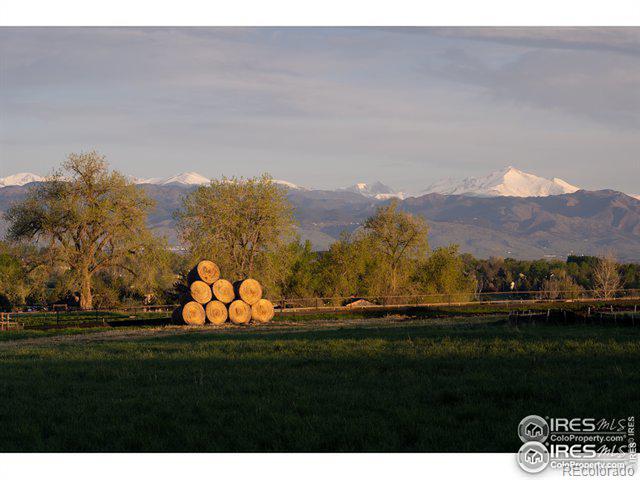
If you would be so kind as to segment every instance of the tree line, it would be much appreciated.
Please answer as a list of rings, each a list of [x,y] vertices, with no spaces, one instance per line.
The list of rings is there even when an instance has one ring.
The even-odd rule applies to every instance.
[[[48,180],[32,188],[25,200],[12,206],[5,215],[9,227],[6,240],[0,243],[0,306],[65,303],[87,308],[146,303],[175,303],[178,285],[190,266],[200,258],[215,258],[220,267],[233,278],[258,277],[272,298],[345,297],[378,297],[443,294],[454,300],[471,300],[477,292],[544,291],[554,299],[588,290],[597,290],[606,297],[619,288],[640,288],[640,267],[636,264],[618,264],[612,255],[597,257],[570,257],[565,261],[497,259],[479,259],[459,252],[456,244],[430,250],[428,240],[428,225],[423,218],[400,210],[395,200],[383,205],[354,232],[344,234],[325,251],[317,252],[297,237],[293,208],[286,198],[286,190],[266,175],[247,179],[234,177],[217,179],[185,195],[175,216],[179,238],[185,251],[172,251],[165,239],[152,234],[145,222],[155,203],[120,173],[110,170],[104,156],[94,152],[72,154]]]

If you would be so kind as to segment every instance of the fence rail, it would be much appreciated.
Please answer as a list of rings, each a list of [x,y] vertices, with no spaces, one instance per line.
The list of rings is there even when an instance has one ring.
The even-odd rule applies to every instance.
[[[519,291],[440,294],[397,295],[391,296],[344,296],[293,298],[281,298],[273,302],[276,309],[280,311],[306,309],[387,307],[404,306],[427,306],[513,303],[518,304],[546,302],[606,302],[616,300],[640,300],[640,289],[619,289],[608,296],[602,296],[597,290],[567,291]],[[24,305],[12,308],[10,314],[20,316],[65,315],[74,314],[78,316],[89,315],[95,316],[101,314],[105,316],[116,314],[123,316],[129,315],[134,316],[159,314],[172,312],[178,305],[174,304],[153,305],[115,306],[84,310],[78,307],[58,304],[50,306]]]
[[[289,298],[274,302],[279,310],[336,308],[341,307],[354,308],[406,306],[422,306],[514,303],[565,302],[592,302],[618,300],[640,300],[640,289],[620,289],[607,296],[599,295],[598,291],[593,290],[573,291],[519,291],[497,292],[481,292],[470,294],[431,294],[387,296],[329,297]]]

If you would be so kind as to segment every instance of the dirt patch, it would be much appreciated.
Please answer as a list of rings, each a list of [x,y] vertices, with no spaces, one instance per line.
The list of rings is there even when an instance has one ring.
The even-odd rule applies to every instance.
[[[158,338],[188,334],[210,334],[214,332],[233,334],[234,333],[259,333],[288,331],[294,333],[301,333],[320,330],[333,330],[345,328],[377,328],[403,325],[412,326],[455,326],[466,327],[495,321],[503,316],[486,316],[481,319],[464,317],[441,319],[414,319],[400,315],[395,315],[382,318],[344,319],[329,319],[297,321],[281,319],[272,323],[241,326],[226,323],[222,325],[145,327],[146,328],[115,328],[105,331],[78,333],[62,333],[58,335],[17,339],[0,341],[0,351],[14,348],[34,346],[46,346],[82,344],[97,342]]]

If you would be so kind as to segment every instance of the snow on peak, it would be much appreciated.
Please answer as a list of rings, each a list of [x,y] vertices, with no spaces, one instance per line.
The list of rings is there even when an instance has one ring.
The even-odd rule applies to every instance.
[[[172,184],[193,185],[209,184],[210,180],[196,172],[185,172],[177,175],[164,178],[159,177],[147,178],[140,178],[129,175],[126,177],[136,184],[168,185]]]
[[[11,186],[21,186],[29,183],[36,182],[44,181],[45,178],[33,173],[27,172],[22,172],[24,173],[19,173],[2,178],[0,178],[0,187]]]
[[[209,184],[211,180],[196,172],[185,172],[180,174],[176,175],[160,180],[156,182],[149,181],[145,183],[155,183],[161,185],[177,184],[190,185],[200,185]],[[154,178],[149,180],[155,180]]]
[[[462,180],[447,179],[435,183],[429,186],[422,194],[431,193],[438,193],[447,195],[494,196],[535,197],[572,193],[580,189],[559,178],[548,179],[524,172],[512,166],[510,166],[481,177],[468,177]]]
[[[357,193],[368,197],[372,197],[381,200],[392,198],[398,198],[403,199],[405,195],[401,192],[397,192],[379,181],[372,184],[362,183],[357,183],[349,187],[343,188],[339,190]]]
[[[126,175],[127,179],[135,184],[158,184],[163,181],[163,179],[159,177],[149,178],[141,178],[130,175]]]
[[[273,182],[277,184],[292,190],[304,190],[304,188],[291,182],[285,181],[287,180],[274,179]]]
[[[578,190],[579,190],[579,188],[574,186],[563,180],[559,178],[555,177],[552,180],[553,183],[566,190],[565,193],[572,193]]]

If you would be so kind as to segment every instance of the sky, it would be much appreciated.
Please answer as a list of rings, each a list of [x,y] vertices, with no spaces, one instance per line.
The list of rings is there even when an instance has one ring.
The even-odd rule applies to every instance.
[[[27,171],[45,175],[61,163],[69,152],[96,150],[105,155],[113,168],[138,177],[162,177],[194,170],[206,176],[254,176],[264,172],[307,187],[332,188],[380,180],[398,190],[417,191],[442,178],[483,175],[509,165],[545,177],[558,177],[586,189],[610,188],[640,194],[640,28],[76,28],[0,28],[0,176]]]

